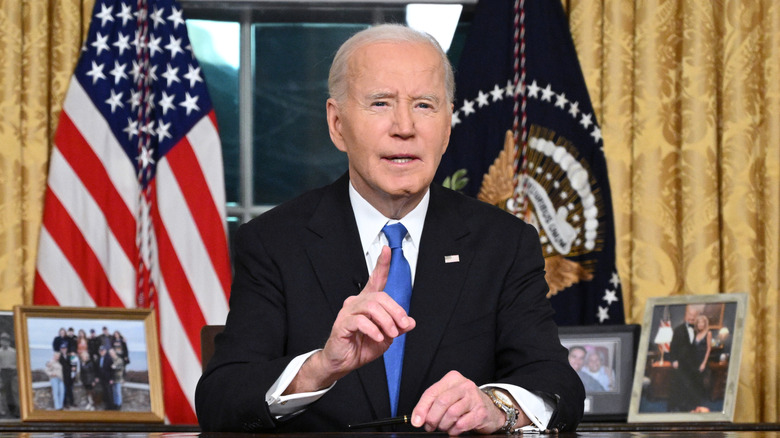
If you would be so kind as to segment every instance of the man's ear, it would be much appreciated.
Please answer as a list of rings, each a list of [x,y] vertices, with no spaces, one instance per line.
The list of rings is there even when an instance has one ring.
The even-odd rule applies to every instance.
[[[336,148],[343,152],[346,152],[343,136],[341,132],[342,128],[342,122],[339,105],[333,98],[329,98],[326,103],[326,113],[330,137]]]

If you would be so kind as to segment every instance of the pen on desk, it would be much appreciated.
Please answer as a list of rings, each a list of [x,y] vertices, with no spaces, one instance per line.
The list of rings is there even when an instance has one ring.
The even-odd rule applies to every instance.
[[[408,415],[404,415],[395,417],[387,418],[361,423],[353,424],[349,424],[347,428],[353,429],[362,428],[383,426],[387,425],[404,424],[410,423],[410,419]]]

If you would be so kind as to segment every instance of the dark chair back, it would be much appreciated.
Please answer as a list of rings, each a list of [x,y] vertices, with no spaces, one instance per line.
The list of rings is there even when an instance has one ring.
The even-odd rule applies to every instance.
[[[201,350],[202,370],[205,371],[206,367],[214,352],[214,340],[215,336],[223,331],[225,326],[223,325],[207,325],[202,327],[200,335],[201,343]]]

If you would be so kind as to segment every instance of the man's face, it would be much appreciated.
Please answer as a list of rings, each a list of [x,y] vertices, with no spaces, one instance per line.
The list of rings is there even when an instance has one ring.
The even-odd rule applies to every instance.
[[[685,313],[685,318],[686,322],[690,324],[694,324],[697,316],[698,314],[697,310],[693,307],[687,305]]]
[[[347,97],[339,104],[333,99],[327,100],[328,118],[331,137],[337,148],[348,154],[350,178],[356,190],[373,205],[378,208],[385,201],[406,198],[422,198],[432,180],[449,140],[451,125],[451,109],[446,97],[443,67],[435,50],[425,44],[381,42],[362,46],[349,59],[347,81]]]
[[[588,358],[588,366],[590,370],[594,372],[598,371],[601,367],[601,361],[599,355],[594,353],[595,354],[591,354]]]
[[[580,371],[584,363],[585,353],[582,349],[577,348],[570,350],[568,358],[571,366],[575,371]]]

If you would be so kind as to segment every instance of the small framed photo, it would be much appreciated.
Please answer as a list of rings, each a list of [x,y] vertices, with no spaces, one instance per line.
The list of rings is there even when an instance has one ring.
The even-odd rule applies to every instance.
[[[9,311],[0,311],[0,422],[15,422],[19,420],[20,416],[19,391],[19,383],[17,369],[17,360],[16,343],[14,335],[14,325],[13,312]]]
[[[682,422],[733,421],[745,318],[747,307],[747,293],[676,296],[648,299],[643,322],[628,418],[629,422]]]
[[[159,352],[155,317],[150,309],[84,308],[37,306],[18,306],[14,308],[22,421],[113,422],[162,422],[164,418]]]
[[[627,414],[631,391],[631,385],[637,351],[637,341],[640,330],[640,325],[616,325],[612,326],[564,326],[559,328],[559,334],[562,345],[569,350],[569,362],[583,382],[586,393],[583,421],[625,421]]]

